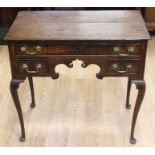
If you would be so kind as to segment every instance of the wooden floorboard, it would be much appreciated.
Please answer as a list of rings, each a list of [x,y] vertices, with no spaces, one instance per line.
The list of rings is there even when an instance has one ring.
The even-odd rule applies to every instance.
[[[7,46],[0,46],[0,76],[1,80],[0,87],[0,146],[93,146],[155,146],[155,120],[154,122],[155,114],[155,66],[155,36],[149,43],[146,63],[145,78],[147,87],[145,96],[139,115],[135,132],[135,135],[138,141],[136,145],[131,145],[129,142],[129,138],[132,115],[133,109],[135,102],[137,91],[134,85],[132,87],[131,97],[130,101],[132,105],[132,109],[128,110],[125,109],[125,103],[127,83],[127,78],[105,78],[102,80],[96,80],[95,75],[100,69],[95,65],[90,65],[88,68],[84,69],[80,67],[80,61],[74,61],[74,68],[68,69],[66,66],[62,65],[57,66],[57,70],[60,74],[60,78],[56,80],[52,80],[51,78],[34,78],[36,101],[37,105],[35,109],[31,109],[29,105],[30,103],[30,93],[27,79],[19,88],[19,94],[22,106],[24,116],[26,132],[26,142],[22,143],[17,140],[20,134],[19,122],[12,98],[11,98],[9,90],[9,83],[11,78],[8,51]]]

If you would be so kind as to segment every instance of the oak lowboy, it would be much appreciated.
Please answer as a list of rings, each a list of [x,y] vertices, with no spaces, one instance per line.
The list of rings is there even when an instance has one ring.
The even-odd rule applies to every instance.
[[[145,62],[147,47],[147,42],[150,37],[147,31],[141,15],[139,11],[41,11],[28,11],[19,13],[10,30],[5,38],[8,42],[12,74],[12,78],[10,86],[11,92],[19,117],[21,128],[21,134],[20,141],[25,141],[25,131],[21,107],[17,91],[20,83],[24,81],[27,76],[29,80],[32,99],[31,107],[35,107],[35,101],[32,77],[44,77],[49,76],[56,80],[60,75],[55,70],[56,65],[63,64],[73,68],[72,61],[76,59],[82,60],[83,62],[81,67],[86,67],[91,64],[95,64],[100,67],[100,71],[96,75],[97,79],[102,79],[104,77],[108,77],[112,76],[117,77],[128,77],[128,84],[126,104],[126,108],[130,108],[129,100],[131,85],[131,83],[135,83],[138,90],[138,94],[133,114],[133,117],[131,129],[130,142],[134,144],[136,141],[134,134],[135,125],[138,113],[144,96],[145,90],[144,74]]]

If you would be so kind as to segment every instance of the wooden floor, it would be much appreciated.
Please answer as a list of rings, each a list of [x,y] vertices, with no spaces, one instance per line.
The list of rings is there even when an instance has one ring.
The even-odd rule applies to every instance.
[[[142,107],[140,111],[135,132],[135,135],[138,140],[137,145],[131,145],[129,142],[129,138],[133,107],[136,99],[137,91],[134,85],[132,87],[131,99],[132,109],[128,110],[125,109],[125,103],[127,83],[127,78],[105,78],[102,80],[96,80],[95,75],[100,69],[95,65],[91,65],[84,69],[80,67],[80,61],[74,61],[74,68],[70,69],[63,65],[59,65],[56,69],[60,74],[60,78],[56,80],[52,80],[51,78],[34,78],[34,81],[36,93],[36,100],[37,106],[35,109],[31,109],[29,105],[31,100],[28,82],[27,80],[20,86],[19,91],[20,98],[22,105],[25,122],[26,133],[27,137],[26,142],[21,143],[17,140],[20,134],[19,122],[12,98],[11,98],[9,90],[9,83],[11,79],[8,52],[7,46],[0,46],[0,124],[0,146],[93,146],[155,146],[155,68],[155,37],[149,42],[146,66],[145,77],[147,87],[145,96]]]

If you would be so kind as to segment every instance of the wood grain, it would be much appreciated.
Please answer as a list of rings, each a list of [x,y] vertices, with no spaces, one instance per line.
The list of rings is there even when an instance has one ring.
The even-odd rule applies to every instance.
[[[144,14],[144,18],[146,23],[146,25],[149,31],[154,31],[155,29],[155,7],[149,7],[145,8]]]
[[[145,8],[145,13],[144,17],[146,22],[154,22],[155,20],[155,8],[153,7],[147,7],[149,8]]]
[[[137,40],[148,39],[150,38],[148,33],[141,15],[140,11],[28,11],[24,12],[24,11],[19,13],[16,19],[9,32],[5,38],[5,40]]]
[[[127,78],[106,78],[102,80],[96,80],[95,74],[100,70],[96,65],[92,65],[85,69],[81,68],[81,61],[74,61],[74,68],[68,68],[63,65],[58,65],[56,69],[61,75],[59,80],[53,80],[50,78],[34,78],[34,85],[36,92],[36,108],[31,110],[30,105],[31,100],[29,86],[27,80],[19,89],[19,95],[21,100],[25,121],[25,125],[27,133],[27,142],[21,143],[16,139],[20,134],[19,122],[9,90],[9,84],[11,77],[9,63],[8,50],[6,46],[0,46],[0,76],[1,80],[0,89],[0,146],[134,146],[129,143],[129,133],[133,108],[130,110],[125,110],[125,102],[127,83]],[[155,98],[154,94],[155,84],[155,69],[154,71],[155,63],[155,52],[154,54],[155,46],[155,36],[153,39],[149,41],[146,64],[145,78],[147,86],[142,108],[139,114],[136,129],[136,137],[138,137],[138,142],[135,146],[155,146],[155,138],[154,134],[155,130],[155,123],[154,119],[155,115]],[[132,86],[131,98],[130,101],[133,106],[137,93],[136,86]]]

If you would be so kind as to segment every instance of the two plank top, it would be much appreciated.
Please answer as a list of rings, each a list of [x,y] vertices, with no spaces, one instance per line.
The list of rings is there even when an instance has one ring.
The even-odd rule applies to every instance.
[[[126,11],[121,11],[23,11],[19,12],[14,22],[4,40],[145,40],[150,39],[150,37],[140,12],[136,10],[132,11]]]

